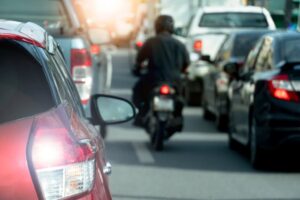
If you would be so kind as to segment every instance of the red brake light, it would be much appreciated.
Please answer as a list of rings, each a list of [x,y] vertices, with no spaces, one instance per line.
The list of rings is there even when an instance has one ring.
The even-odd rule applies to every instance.
[[[169,86],[167,85],[162,85],[160,88],[160,94],[165,95],[169,95],[171,92],[171,90]]]
[[[202,49],[203,45],[202,40],[195,40],[194,43],[193,48],[195,52],[200,53]]]
[[[91,46],[91,53],[95,55],[100,54],[101,50],[99,45],[94,44],[94,45]]]
[[[288,75],[280,75],[273,77],[273,79],[268,81],[268,88],[271,95],[272,96],[277,99],[288,101],[294,101],[298,102],[299,100],[298,94],[295,92],[289,80]]]
[[[137,47],[141,48],[143,46],[143,42],[141,41],[137,41],[136,44]]]
[[[72,49],[71,52],[71,67],[72,69],[77,66],[91,67],[92,63],[92,59],[90,53],[86,50],[88,49]]]

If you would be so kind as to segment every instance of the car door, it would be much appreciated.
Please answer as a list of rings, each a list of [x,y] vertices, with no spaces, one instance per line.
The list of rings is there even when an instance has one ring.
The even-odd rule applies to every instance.
[[[246,145],[248,141],[247,140],[249,120],[249,107],[252,102],[251,95],[254,90],[254,86],[252,81],[250,77],[253,71],[256,60],[258,56],[260,50],[263,44],[263,38],[257,42],[254,48],[250,51],[243,67],[239,72],[239,77],[234,80],[231,85],[232,92],[231,113],[231,118],[234,130],[233,136],[242,143]]]

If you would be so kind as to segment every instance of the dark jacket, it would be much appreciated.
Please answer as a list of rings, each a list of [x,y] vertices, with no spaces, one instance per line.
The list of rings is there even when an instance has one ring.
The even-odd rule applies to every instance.
[[[172,83],[177,83],[180,79],[181,73],[186,69],[189,64],[189,55],[185,47],[181,42],[174,38],[168,33],[161,33],[156,36],[149,39],[145,43],[139,52],[137,58],[137,64],[139,65],[145,61],[148,61],[148,72],[145,76],[146,80],[151,80],[151,82],[162,82],[166,81]]]

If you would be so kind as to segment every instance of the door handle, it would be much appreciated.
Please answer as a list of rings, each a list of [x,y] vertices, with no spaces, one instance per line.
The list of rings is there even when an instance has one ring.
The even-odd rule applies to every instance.
[[[109,176],[110,175],[112,174],[112,166],[110,162],[107,162],[103,168],[103,173]]]

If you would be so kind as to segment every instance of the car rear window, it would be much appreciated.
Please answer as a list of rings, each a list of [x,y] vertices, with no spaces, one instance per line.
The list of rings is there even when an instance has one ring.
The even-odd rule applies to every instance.
[[[254,46],[255,44],[258,40],[263,34],[244,34],[240,35],[237,35],[234,42],[233,51],[233,55],[237,57],[246,57],[250,51]]]
[[[0,0],[0,18],[3,19],[14,20],[24,22],[30,21],[38,24],[43,27],[56,28],[62,27],[66,28],[70,28],[70,24],[66,14],[65,13],[61,3],[59,0],[27,0],[23,1],[17,0]]]
[[[291,39],[284,42],[282,50],[283,52],[283,59],[288,62],[300,62],[300,58],[299,54],[300,50],[300,38],[298,39]]]
[[[55,106],[50,89],[41,65],[20,45],[14,42],[0,40],[0,116],[0,123],[34,115],[45,111]]]
[[[203,15],[199,24],[200,27],[204,27],[223,28],[233,27],[246,28],[261,28],[268,27],[268,24],[264,15],[265,14],[257,13],[249,13],[229,12],[231,13],[228,12],[224,13],[209,13],[203,14]]]

